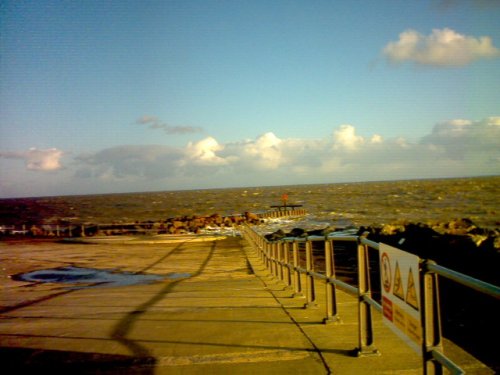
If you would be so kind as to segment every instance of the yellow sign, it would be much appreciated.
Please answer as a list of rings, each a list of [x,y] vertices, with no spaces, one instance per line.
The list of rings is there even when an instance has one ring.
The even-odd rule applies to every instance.
[[[407,289],[406,298],[405,300],[407,304],[408,304],[417,310],[419,310],[419,306],[415,284],[411,267],[410,267],[408,276]]]
[[[418,353],[422,355],[422,343],[423,339],[422,330],[421,312],[419,311],[420,297],[420,282],[419,278],[420,260],[417,256],[385,244],[380,243],[380,269],[382,300],[382,305],[383,321],[399,336],[411,347]]]
[[[392,284],[392,278],[390,261],[388,256],[385,252],[381,257],[380,265],[381,271],[382,284],[385,291],[385,292],[389,293],[391,289]]]
[[[404,295],[404,291],[403,284],[401,276],[400,268],[399,267],[399,263],[396,261],[394,284],[393,294],[397,297],[404,301],[405,300]]]

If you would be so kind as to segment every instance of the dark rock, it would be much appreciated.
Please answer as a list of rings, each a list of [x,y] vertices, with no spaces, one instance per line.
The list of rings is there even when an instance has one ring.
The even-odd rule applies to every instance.
[[[328,226],[328,227],[321,229],[307,231],[307,235],[312,236],[326,236],[331,233],[335,231],[336,229],[337,228],[333,227]]]
[[[245,212],[245,217],[247,220],[248,221],[259,221],[260,219],[258,215],[250,212]]]
[[[303,234],[307,232],[303,229],[301,228],[293,228],[288,234],[287,232],[287,237],[299,237],[303,235]]]
[[[264,237],[269,241],[278,241],[286,237],[286,235],[284,231],[280,229],[276,230],[278,231],[268,234],[267,233]]]

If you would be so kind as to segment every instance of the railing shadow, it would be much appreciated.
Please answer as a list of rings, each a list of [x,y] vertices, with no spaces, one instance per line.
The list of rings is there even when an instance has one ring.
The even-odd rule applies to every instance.
[[[111,337],[112,338],[129,349],[134,357],[145,358],[152,357],[150,350],[136,341],[127,337],[129,332],[141,315],[145,313],[153,306],[164,298],[178,284],[186,279],[179,279],[169,283],[150,299],[140,305],[135,309],[127,314],[124,318],[119,321],[112,330]],[[196,272],[192,273],[190,278],[195,277],[201,274],[213,256],[216,246],[217,241],[213,241],[212,245],[208,254]],[[185,243],[182,243],[167,255],[171,256],[181,251]]]

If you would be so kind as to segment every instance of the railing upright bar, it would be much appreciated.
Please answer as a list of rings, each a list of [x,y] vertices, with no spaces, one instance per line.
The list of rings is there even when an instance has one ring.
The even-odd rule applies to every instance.
[[[269,258],[270,260],[271,274],[276,277],[276,268],[275,255],[276,243],[272,242],[270,242],[269,245],[270,251]]]
[[[276,255],[277,253],[277,248],[278,244],[276,242],[272,242],[274,243],[271,243],[271,254],[272,270],[272,274],[276,277],[278,277],[278,267]]]
[[[380,355],[380,352],[375,348],[374,343],[371,305],[365,301],[365,297],[371,298],[371,290],[369,272],[368,246],[358,243],[357,249],[358,269],[358,333],[359,345],[357,349],[357,356]]]
[[[285,272],[284,278],[287,285],[289,288],[292,284],[291,277],[291,272],[290,255],[290,246],[289,242],[284,242],[283,244],[284,258],[283,260],[285,264],[284,272]]]
[[[263,264],[267,267],[267,252],[266,254],[267,248],[267,243],[263,237],[261,237],[260,242],[261,256]]]
[[[334,283],[329,280],[335,279],[334,252],[334,244],[332,240],[325,238],[324,246],[325,250],[325,270],[326,280],[325,284],[326,302],[326,316],[323,322],[326,323],[339,322],[340,320],[338,314],[337,307],[336,288]]]
[[[283,255],[284,249],[284,244],[281,240],[277,245],[277,254],[279,270],[279,279],[282,281],[284,281],[284,253]]]
[[[307,308],[313,308],[317,307],[316,299],[315,286],[315,282],[314,277],[312,274],[314,270],[314,264],[312,248],[312,242],[308,239],[305,244],[306,260],[306,291],[307,301],[304,307]]]
[[[302,288],[302,284],[300,272],[298,269],[300,264],[299,257],[299,244],[296,240],[292,243],[293,261],[293,270],[294,292],[294,297],[303,297]]]
[[[265,260],[266,268],[271,274],[272,272],[272,265],[271,258],[272,244],[268,242],[265,242]]]
[[[275,243],[275,255],[274,253],[275,261],[275,269],[276,275],[275,275],[278,280],[281,280],[281,241]]]
[[[422,289],[421,304],[422,307],[421,314],[423,333],[422,355],[424,375],[439,375],[443,373],[443,365],[431,354],[434,352],[443,353],[440,316],[438,280],[437,274],[428,272],[428,265],[432,264],[432,261],[425,261],[421,268],[421,291]]]

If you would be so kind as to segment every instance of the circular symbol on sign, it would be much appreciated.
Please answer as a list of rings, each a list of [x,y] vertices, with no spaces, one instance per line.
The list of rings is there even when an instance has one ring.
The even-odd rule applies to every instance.
[[[391,279],[392,281],[391,267],[389,257],[387,253],[383,253],[381,259],[381,267],[382,283],[384,290],[388,293],[390,292],[391,288]]]

